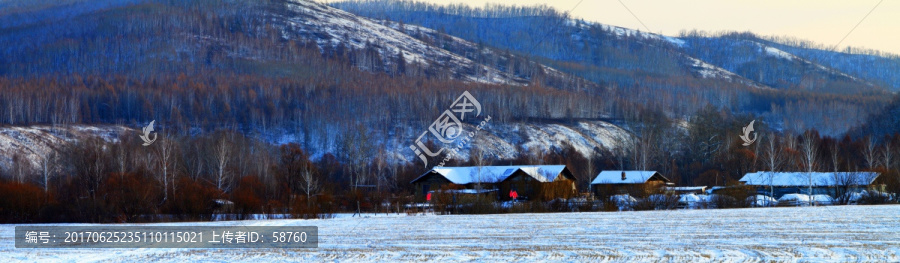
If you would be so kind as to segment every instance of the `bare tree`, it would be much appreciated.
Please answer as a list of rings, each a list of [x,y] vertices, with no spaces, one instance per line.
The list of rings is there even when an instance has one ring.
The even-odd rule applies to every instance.
[[[189,150],[186,149],[182,151],[182,158],[185,162],[186,170],[189,177],[193,180],[198,180],[203,173],[205,164],[204,159],[204,154],[202,146],[195,143],[190,146],[192,148]]]
[[[375,170],[374,173],[376,180],[377,191],[380,192],[384,190],[390,190],[394,188],[395,184],[393,173],[388,168],[392,166],[389,161],[385,147],[379,146],[374,161]]]
[[[365,172],[373,155],[374,147],[367,128],[362,125],[358,125],[348,130],[341,135],[340,154],[351,176],[351,188],[354,190],[362,184],[368,182],[369,173]]]
[[[834,191],[834,195],[838,204],[845,204],[849,203],[850,199],[850,194],[852,189],[860,185],[865,179],[863,176],[866,173],[854,172],[833,172],[833,179],[834,183],[833,187]]]
[[[80,141],[70,146],[68,150],[67,162],[70,164],[71,173],[75,176],[76,180],[83,185],[91,200],[96,200],[98,191],[108,171],[108,152],[109,146],[103,139],[96,138],[89,139]]]
[[[159,165],[161,172],[158,179],[163,183],[164,190],[163,193],[164,193],[162,203],[166,202],[168,197],[169,181],[170,183],[169,168],[173,162],[173,151],[176,146],[175,142],[169,139],[168,136],[161,136],[156,148],[156,155]]]
[[[626,171],[625,165],[626,157],[628,154],[628,149],[631,148],[625,145],[619,144],[616,150],[618,156],[619,169],[624,171],[625,169]]]
[[[774,197],[774,188],[773,184],[775,173],[780,169],[784,162],[783,149],[778,143],[776,136],[768,136],[769,138],[765,146],[765,157],[764,161],[769,171],[768,176],[769,185],[770,191],[770,197]]]
[[[29,175],[33,170],[32,164],[24,154],[20,152],[13,153],[11,166],[10,166],[8,171],[12,174],[14,180],[20,183],[25,183],[26,179],[30,177]]]
[[[813,181],[813,173],[817,164],[818,152],[818,143],[817,143],[813,133],[807,132],[804,136],[803,140],[800,146],[801,150],[802,158],[803,165],[806,170],[806,175],[808,183],[808,193],[811,198],[810,202],[813,203],[816,201],[812,198],[814,195],[812,191]]]
[[[116,163],[118,170],[120,178],[124,176],[127,171],[127,167],[128,167],[127,163],[130,158],[130,151],[126,150],[126,144],[124,141],[120,141],[119,143],[115,145]]]
[[[316,175],[308,161],[304,161],[300,169],[299,179],[301,180],[300,188],[306,193],[307,197],[307,207],[311,206],[311,195],[317,192],[319,188],[319,182]]]
[[[587,161],[585,166],[585,170],[582,174],[578,179],[583,185],[582,186],[586,191],[590,192],[590,179],[598,174],[597,168],[594,163],[597,158],[596,150],[592,150],[586,157]]]
[[[835,142],[831,144],[830,152],[830,156],[832,163],[833,172],[837,173],[840,169],[839,170],[840,162],[840,146],[839,144],[836,140]]]
[[[867,163],[868,169],[873,169],[876,167],[877,159],[877,153],[876,146],[874,141],[871,137],[867,137],[864,139],[865,143],[863,151],[863,156]]]
[[[473,165],[477,167],[475,177],[477,180],[475,188],[479,190],[483,189],[482,184],[483,182],[487,181],[484,173],[483,172],[483,168],[485,165],[490,163],[488,156],[482,145],[475,140],[472,144],[470,148],[469,158]]]
[[[880,164],[885,168],[883,169],[890,170],[892,167],[892,161],[894,157],[893,149],[891,140],[888,138],[886,138],[883,144],[879,155],[882,159]]]
[[[639,166],[639,170],[645,171],[650,169],[650,162],[652,161],[655,149],[655,137],[652,131],[647,132],[643,133],[639,140],[637,147],[639,154],[638,162],[636,162]]]
[[[230,174],[227,169],[231,156],[232,150],[224,133],[215,144],[212,157],[214,161],[215,175],[215,183],[217,188],[222,191],[226,192],[230,190],[230,186],[232,179]]]
[[[533,164],[539,164],[543,162],[544,160],[544,151],[543,151],[536,146],[531,146],[533,147],[530,147],[528,151],[529,151],[530,163]]]
[[[59,168],[58,164],[59,160],[59,156],[56,150],[51,149],[39,159],[39,164],[40,172],[42,177],[44,192],[49,194],[49,188],[50,180],[59,172]]]
[[[277,169],[279,170],[280,180],[289,187],[292,192],[297,193],[302,192],[306,194],[307,198],[307,206],[311,205],[311,196],[320,190],[319,178],[319,174],[312,163],[309,160],[309,156],[302,150],[298,144],[294,143],[282,145],[280,149],[280,162]],[[292,201],[294,196],[291,196]]]

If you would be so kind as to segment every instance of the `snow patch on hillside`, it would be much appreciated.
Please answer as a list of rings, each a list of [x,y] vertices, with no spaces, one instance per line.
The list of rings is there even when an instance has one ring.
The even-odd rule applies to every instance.
[[[53,151],[56,151],[77,140],[90,137],[97,137],[110,142],[118,142],[120,135],[135,131],[123,126],[96,126],[76,125],[74,126],[56,126],[0,127],[0,168],[11,168],[16,157],[20,158],[33,168],[38,168],[40,161]]]
[[[828,72],[828,74],[836,75],[842,77],[848,78],[854,81],[858,81],[866,83],[869,86],[875,86],[871,82],[865,81],[858,78],[837,70],[829,68],[825,66],[802,58],[792,54],[770,46],[757,42],[752,42],[760,47],[761,51],[765,51],[766,55],[790,61],[798,61],[807,65],[813,66],[820,70]]]
[[[652,39],[665,41],[670,43],[676,46],[681,47],[685,44],[684,40],[677,38],[648,32],[644,32],[637,30],[621,27],[610,25],[601,24],[597,23],[601,28],[606,31],[610,31],[620,37],[635,37],[635,36],[647,39]]]
[[[773,47],[767,47],[769,46],[765,47],[765,50],[768,55],[788,60],[793,60],[794,56],[794,55]]]
[[[620,127],[603,121],[580,121],[572,124],[546,123],[517,123],[491,124],[477,134],[474,143],[467,144],[454,158],[463,161],[468,160],[473,144],[478,144],[490,158],[495,160],[512,159],[522,156],[542,155],[561,151],[564,145],[570,145],[579,153],[585,157],[593,154],[601,155],[605,152],[613,152],[631,139],[631,133]],[[402,154],[402,159],[395,161],[404,162],[421,162],[408,147],[413,141],[409,141],[402,144],[391,147]],[[466,127],[467,131],[475,127]]]
[[[579,153],[583,155],[613,153],[632,139],[632,133],[618,126],[604,121],[579,121],[572,123],[516,122],[501,122],[493,119],[483,130],[477,132],[473,140],[465,144],[450,159],[457,161],[468,161],[473,146],[481,147],[487,159],[496,160],[505,160],[547,154],[561,151],[564,145],[570,145]],[[409,147],[415,144],[415,140],[424,132],[423,142],[431,140],[434,144],[430,151],[437,151],[442,147],[448,149],[436,157],[429,159],[429,165],[433,165],[448,155],[451,147],[455,147],[459,141],[449,144],[443,144],[430,133],[427,126],[411,126],[407,124],[399,124],[390,128],[388,134],[376,129],[372,131],[371,137],[377,140],[370,143],[384,147],[387,160],[392,163],[422,163]],[[277,145],[291,143],[310,146],[311,159],[318,160],[327,153],[336,154],[340,129],[328,134],[336,138],[320,138],[314,135],[310,135],[308,144],[302,141],[304,137],[295,130],[289,131],[271,132],[262,139]],[[463,124],[465,133],[476,131],[476,126],[469,124]]]
[[[737,76],[737,75],[729,71],[724,69],[705,62],[701,60],[691,57],[687,57],[691,62],[691,67],[703,78],[718,78],[731,79]]]
[[[294,36],[315,40],[322,49],[325,45],[334,47],[342,43],[356,49],[373,48],[378,51],[386,64],[394,63],[391,59],[401,53],[408,63],[416,63],[423,66],[438,66],[450,69],[454,72],[459,73],[461,80],[481,83],[519,85],[526,82],[494,68],[485,66],[462,56],[426,43],[400,31],[398,27],[390,27],[369,19],[352,14],[342,10],[310,1],[298,0],[292,0],[285,3],[286,10],[291,11],[291,15],[278,17],[285,20],[287,25],[283,37],[290,39]]]

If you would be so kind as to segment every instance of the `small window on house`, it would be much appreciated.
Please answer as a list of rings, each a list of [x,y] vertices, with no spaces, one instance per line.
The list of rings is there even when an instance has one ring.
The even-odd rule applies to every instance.
[[[422,187],[422,195],[427,195],[427,194],[430,189],[430,185],[428,184],[423,184]]]

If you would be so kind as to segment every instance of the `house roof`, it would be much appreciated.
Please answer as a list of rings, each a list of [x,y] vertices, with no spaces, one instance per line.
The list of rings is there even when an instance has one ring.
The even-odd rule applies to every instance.
[[[410,183],[414,183],[419,180],[432,173],[436,173],[442,176],[451,182],[455,184],[486,183],[496,183],[504,180],[516,172],[520,170],[540,182],[552,182],[567,167],[564,165],[537,165],[533,166],[523,165],[521,166],[483,166],[453,167],[436,167],[423,174]]]
[[[646,183],[650,179],[655,176],[667,182],[670,181],[655,171],[623,171],[619,170],[617,171],[601,171],[590,184],[639,184]],[[625,172],[625,180],[622,179],[622,173]]]
[[[763,171],[762,172],[746,173],[739,181],[743,182],[747,185],[782,186],[808,186],[811,179],[807,176],[811,176],[813,186],[861,185],[869,185],[881,174],[874,172],[839,172],[835,173],[829,172],[815,172],[811,173],[801,172],[776,172],[772,173]]]

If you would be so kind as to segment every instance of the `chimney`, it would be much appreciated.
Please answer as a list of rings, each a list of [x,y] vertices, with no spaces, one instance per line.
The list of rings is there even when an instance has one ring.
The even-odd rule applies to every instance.
[[[623,171],[622,170],[621,176],[621,180],[624,180],[622,181],[626,180],[626,173]]]

